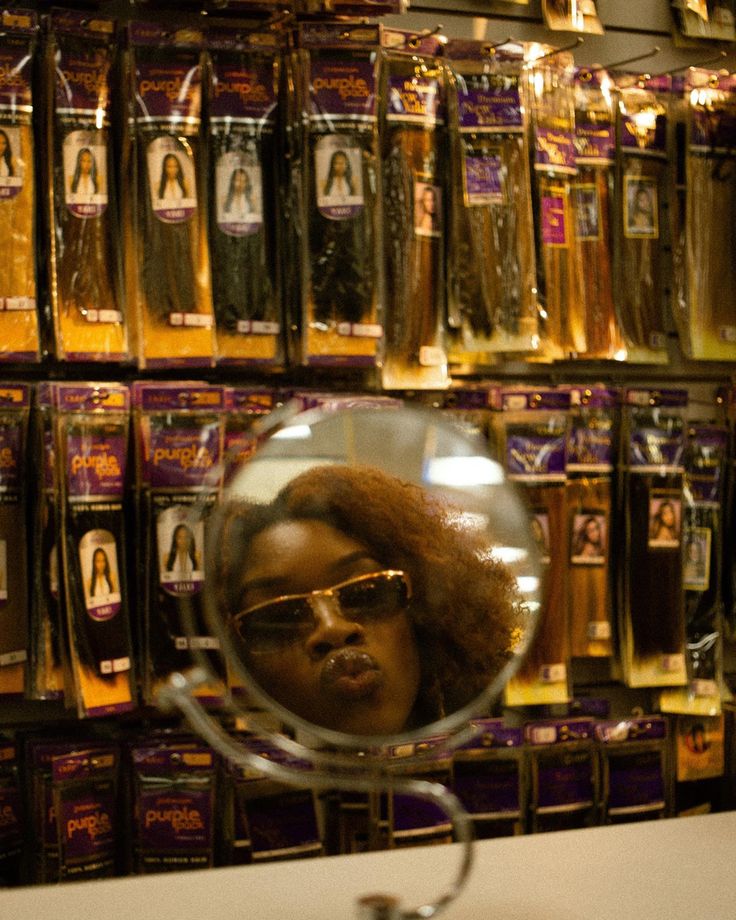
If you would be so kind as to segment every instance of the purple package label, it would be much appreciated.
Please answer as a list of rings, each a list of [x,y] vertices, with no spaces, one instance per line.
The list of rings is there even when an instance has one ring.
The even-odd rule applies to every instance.
[[[564,247],[568,245],[565,202],[563,196],[543,196],[541,201],[542,241],[545,245]]]
[[[145,850],[184,850],[192,848],[200,849],[210,846],[212,835],[212,805],[210,790],[169,791],[157,790],[142,790],[139,796],[138,807],[139,814],[138,845]]]
[[[45,405],[56,405],[60,410],[76,412],[92,411],[99,412],[120,412],[129,408],[130,400],[128,388],[124,386],[103,384],[97,385],[51,384],[51,388],[48,394],[51,401]]]
[[[478,733],[469,741],[462,745],[458,750],[486,750],[494,748],[511,748],[520,746],[523,742],[523,728],[504,725],[503,719],[474,719],[471,723]]]
[[[21,791],[17,786],[0,786],[0,857],[2,856],[3,850],[7,848],[8,844],[21,837],[24,828],[22,823],[23,807],[23,801]]]
[[[576,161],[583,161],[589,165],[609,165],[613,163],[615,152],[615,138],[613,126],[605,124],[576,123],[574,147],[575,145]]]
[[[426,124],[434,124],[442,119],[440,83],[437,79],[405,76],[391,76],[388,83],[388,107],[387,120],[396,121],[420,122]]]
[[[614,446],[613,439],[613,424],[610,418],[598,419],[595,427],[585,424],[585,418],[573,418],[568,444],[567,470],[582,468],[600,471],[608,471],[613,469]]]
[[[152,119],[167,118],[196,128],[200,121],[202,80],[200,60],[198,54],[189,53],[178,60],[138,61],[137,66],[137,119],[144,122]]]
[[[596,738],[604,744],[646,740],[660,740],[665,738],[667,734],[667,725],[665,719],[658,717],[639,719],[626,719],[614,721],[603,721],[595,726]]]
[[[0,487],[5,494],[17,494],[21,487],[23,479],[21,475],[22,459],[23,432],[21,424],[0,424]]]
[[[542,168],[561,173],[574,173],[576,169],[575,147],[572,134],[567,132],[541,128],[536,132],[535,141],[535,167]]]
[[[623,116],[621,126],[621,143],[623,148],[632,153],[638,151],[666,155],[667,117],[663,114],[657,114],[646,112],[642,113]]]
[[[565,434],[554,436],[528,433],[524,434],[519,433],[507,435],[506,452],[506,464],[508,475],[523,476],[544,476],[565,477]]]
[[[67,860],[82,859],[96,856],[101,853],[108,853],[115,845],[116,831],[114,818],[115,812],[115,802],[114,787],[111,782],[99,783],[96,790],[85,795],[62,801],[59,817],[59,829],[67,854]]]
[[[640,428],[633,431],[630,438],[629,455],[629,466],[634,467],[649,467],[653,466],[681,468],[683,459],[684,441],[684,435],[682,431],[671,433],[656,427]]]
[[[655,806],[664,807],[664,786],[663,753],[657,749],[649,751],[608,754],[608,811],[616,809],[634,809]]]
[[[538,808],[551,808],[578,805],[591,804],[594,800],[593,769],[592,755],[588,752],[561,753],[554,757],[541,757],[538,766]]]
[[[109,117],[110,97],[108,78],[111,64],[110,53],[91,42],[85,52],[64,53],[63,47],[57,65],[55,88],[55,101],[57,114],[72,113],[76,116],[83,114],[93,118],[93,124],[100,126],[100,119]]]
[[[67,472],[69,493],[70,497],[106,496],[119,498],[123,496],[127,451],[127,439],[124,432],[105,434],[101,432],[91,432],[82,434],[68,434],[67,439]]]
[[[210,117],[214,119],[225,118],[255,120],[261,123],[274,119],[276,106],[276,95],[274,85],[274,70],[272,61],[257,59],[232,63],[215,60],[213,67],[213,78],[210,103]]]
[[[505,200],[504,185],[504,169],[500,155],[489,154],[478,156],[465,155],[464,160],[464,177],[467,205],[472,206],[494,204],[503,204]]]
[[[167,487],[197,485],[203,484],[212,473],[220,459],[220,423],[209,423],[198,427],[160,428],[152,426],[148,462],[150,483],[154,487]]]
[[[28,38],[14,37],[5,35],[0,49],[0,113],[7,112],[11,114],[14,122],[28,124],[33,110],[32,87],[32,65],[33,59],[29,52]]]
[[[488,128],[510,130],[521,130],[523,126],[521,103],[519,91],[518,80],[499,76],[495,79],[489,76],[490,84],[485,89],[472,84],[470,78],[466,78],[467,91],[463,91],[461,83],[458,93],[459,123],[461,130],[474,130]]]
[[[320,840],[313,797],[310,791],[291,791],[282,794],[250,799],[245,806],[250,830],[253,855],[264,857],[268,854],[276,855],[279,851],[284,852],[319,846]]]
[[[453,769],[453,790],[469,813],[475,817],[507,814],[513,816],[518,815],[520,808],[520,768],[517,759],[503,759],[464,761],[456,762]]]
[[[310,75],[310,117],[314,119],[337,118],[344,116],[363,121],[369,121],[375,119],[376,99],[376,82],[375,65],[368,60],[350,60],[346,61],[317,59],[312,61]]]

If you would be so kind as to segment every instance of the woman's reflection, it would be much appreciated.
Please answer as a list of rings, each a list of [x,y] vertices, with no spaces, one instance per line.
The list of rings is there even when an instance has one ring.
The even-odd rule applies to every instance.
[[[519,624],[515,582],[504,567],[490,558],[481,540],[456,524],[445,506],[416,486],[390,477],[375,468],[330,465],[311,469],[288,484],[269,505],[230,505],[219,536],[219,583],[224,614],[251,675],[270,696],[304,720],[335,730],[362,735],[385,735],[428,724],[470,702],[496,677],[511,655]]]

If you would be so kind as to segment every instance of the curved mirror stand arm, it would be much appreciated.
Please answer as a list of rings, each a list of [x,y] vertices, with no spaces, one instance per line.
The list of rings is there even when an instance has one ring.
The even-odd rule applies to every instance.
[[[461,860],[455,877],[448,886],[433,902],[411,909],[399,909],[393,915],[402,920],[427,920],[436,916],[457,898],[464,886],[471,871],[474,856],[472,823],[470,817],[456,796],[441,784],[422,780],[396,777],[382,771],[381,762],[371,762],[374,769],[371,775],[365,776],[367,764],[360,758],[351,767],[364,775],[351,775],[346,758],[335,772],[304,772],[276,763],[253,752],[230,736],[192,694],[199,681],[175,672],[159,692],[158,703],[162,710],[178,709],[196,732],[220,754],[239,766],[252,768],[269,777],[292,785],[324,789],[337,788],[361,792],[373,792],[377,790],[397,791],[433,802],[444,810],[453,825],[457,842],[461,844]],[[391,899],[381,895],[375,898],[376,904],[375,919],[385,916],[385,904]],[[371,897],[361,899],[361,917],[369,919]]]

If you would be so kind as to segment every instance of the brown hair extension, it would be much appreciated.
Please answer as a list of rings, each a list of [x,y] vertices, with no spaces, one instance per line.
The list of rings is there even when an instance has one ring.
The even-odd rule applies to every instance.
[[[384,368],[384,386],[391,387],[418,385],[431,378],[432,384],[442,384],[445,371],[437,366],[428,366],[425,349],[435,349],[440,344],[443,330],[444,292],[443,202],[438,195],[442,183],[440,129],[435,123],[408,124],[400,119],[390,120],[384,117],[381,126],[384,203],[384,240],[386,291],[386,360]],[[420,67],[418,55],[397,55],[388,55],[384,66],[390,87],[394,82],[411,81],[417,73],[422,81],[428,79],[424,72],[432,68],[439,87],[443,86],[443,71],[429,59]],[[418,199],[425,193],[434,197],[433,229],[426,233],[419,232]]]
[[[573,205],[575,210],[577,231],[575,244],[577,260],[582,269],[582,292],[584,312],[586,348],[581,357],[611,359],[623,345],[618,324],[613,297],[612,270],[611,195],[612,174],[608,168],[582,166],[578,168],[578,174],[573,187]],[[582,217],[585,208],[589,206],[591,196],[595,201],[596,228],[587,227]],[[586,239],[585,231],[596,230]]]
[[[532,694],[544,696],[544,684],[554,681],[546,676],[546,670],[564,664],[568,669],[570,652],[567,613],[566,579],[567,575],[567,521],[564,482],[530,484],[521,482],[528,507],[534,516],[545,516],[547,524],[546,554],[542,550],[542,558],[547,560],[544,564],[543,589],[537,627],[526,656],[519,670],[510,683],[509,692],[517,696],[519,703],[548,702],[544,699],[532,699]]]
[[[609,556],[609,546],[612,535],[611,520],[611,482],[609,476],[582,476],[567,480],[566,497],[569,534],[569,557],[567,577],[568,611],[570,630],[571,656],[576,657],[610,656],[612,652],[612,628]],[[591,519],[602,528],[599,546],[584,543],[585,529]]]

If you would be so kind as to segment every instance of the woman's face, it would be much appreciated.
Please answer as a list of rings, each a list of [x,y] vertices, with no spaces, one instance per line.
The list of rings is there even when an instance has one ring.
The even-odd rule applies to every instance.
[[[346,174],[348,165],[346,156],[342,153],[339,153],[334,156],[332,167],[334,176],[343,176]]]
[[[648,213],[651,209],[651,204],[648,192],[644,190],[639,190],[636,195],[636,207],[639,211]]]
[[[91,152],[85,151],[80,154],[79,164],[81,173],[86,174],[90,174],[92,171],[93,162]]]
[[[660,519],[663,525],[669,528],[673,527],[675,523],[674,508],[668,503],[663,503],[660,508]]]
[[[94,556],[94,568],[96,573],[100,574],[104,573],[106,566],[106,561],[104,553],[100,550],[96,550]]]
[[[425,188],[422,195],[422,202],[423,208],[426,213],[433,214],[435,213],[436,205],[434,191],[430,188]]]
[[[406,611],[399,606],[387,616],[360,623],[343,617],[336,597],[314,595],[309,602],[313,616],[304,632],[273,649],[247,655],[250,672],[262,688],[284,707],[308,721],[333,730],[364,735],[395,734],[403,729],[417,699],[420,679],[420,664],[413,628]],[[277,523],[260,532],[251,544],[242,578],[244,609],[285,595],[302,594],[332,587],[355,577],[385,569],[363,545],[324,522],[315,520],[294,520]]]
[[[240,169],[235,171],[233,179],[233,188],[236,193],[243,193],[247,187],[247,175],[244,170]]]
[[[592,543],[599,543],[601,535],[600,526],[597,520],[593,519],[588,521],[585,527],[585,535],[587,540]]]
[[[168,179],[174,179],[178,176],[179,170],[179,163],[173,155],[167,155],[164,166],[166,175]]]
[[[175,535],[175,542],[177,549],[183,551],[188,549],[190,545],[190,537],[186,528],[180,526],[177,529]]]

